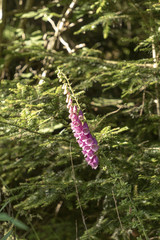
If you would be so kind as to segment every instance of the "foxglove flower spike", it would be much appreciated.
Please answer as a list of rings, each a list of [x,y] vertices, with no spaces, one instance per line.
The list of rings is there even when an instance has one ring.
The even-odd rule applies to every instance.
[[[67,95],[66,99],[67,107],[69,110],[69,117],[71,121],[71,128],[75,138],[77,142],[82,149],[82,152],[87,162],[92,168],[92,169],[96,169],[98,166],[98,157],[96,154],[97,151],[99,147],[97,141],[91,134],[87,123],[82,121],[84,121],[84,119],[83,112],[80,110],[77,115],[77,106],[72,104],[72,100],[69,90],[68,92],[67,84],[64,84],[62,88],[64,89],[64,94],[68,94]]]

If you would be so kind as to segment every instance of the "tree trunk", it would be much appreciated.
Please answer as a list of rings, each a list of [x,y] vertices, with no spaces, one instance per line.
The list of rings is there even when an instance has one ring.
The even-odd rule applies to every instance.
[[[6,15],[7,5],[7,1],[5,0],[0,0],[0,8],[2,15],[2,22],[0,24],[0,57],[2,57],[2,48],[3,36],[3,32],[6,22]]]

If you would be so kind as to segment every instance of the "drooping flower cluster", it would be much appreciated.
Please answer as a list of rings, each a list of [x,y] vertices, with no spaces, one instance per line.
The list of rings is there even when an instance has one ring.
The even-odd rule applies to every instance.
[[[71,128],[73,132],[75,138],[79,145],[82,149],[82,152],[88,164],[94,169],[96,169],[98,166],[98,157],[96,154],[97,151],[99,147],[98,146],[97,140],[91,135],[88,125],[84,120],[84,118],[83,114],[81,110],[80,109],[78,113],[77,106],[72,104],[72,99],[69,91],[66,84],[63,85],[64,93],[67,97],[66,99],[67,107],[69,111],[69,117],[71,121]]]

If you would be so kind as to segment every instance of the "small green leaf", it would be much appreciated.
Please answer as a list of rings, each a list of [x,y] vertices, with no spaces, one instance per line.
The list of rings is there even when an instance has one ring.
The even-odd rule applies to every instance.
[[[32,73],[22,73],[21,76],[23,78],[30,78],[32,75]]]
[[[36,16],[37,14],[37,12],[31,11],[27,13],[25,13],[20,17],[23,18],[32,18]]]
[[[0,221],[11,221],[12,218],[7,214],[5,213],[0,213]]]
[[[3,209],[7,206],[10,201],[11,200],[8,201],[5,203],[4,204],[0,210],[1,213]]]
[[[7,240],[10,235],[12,234],[12,230],[11,230],[0,240]]]
[[[28,226],[24,224],[24,223],[17,219],[12,219],[11,223],[12,221],[12,225],[13,224],[17,227],[23,230],[27,230],[26,231],[28,230]]]
[[[103,30],[103,35],[104,39],[107,39],[109,31],[109,25],[110,24],[106,23]]]
[[[0,221],[8,221],[12,223],[13,225],[19,228],[24,230],[28,230],[28,227],[23,223],[19,220],[17,219],[15,219],[9,216],[8,214],[4,213],[0,213]]]

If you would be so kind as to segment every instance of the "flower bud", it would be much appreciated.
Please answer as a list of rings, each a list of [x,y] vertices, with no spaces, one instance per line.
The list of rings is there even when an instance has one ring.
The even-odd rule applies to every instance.
[[[73,107],[73,113],[77,113],[77,106],[75,104]]]
[[[79,120],[83,121],[82,120],[84,119],[82,111],[80,109],[78,116]]]

